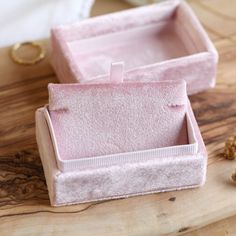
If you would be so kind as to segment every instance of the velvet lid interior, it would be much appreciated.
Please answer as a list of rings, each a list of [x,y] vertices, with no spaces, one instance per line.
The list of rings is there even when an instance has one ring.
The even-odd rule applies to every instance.
[[[89,37],[89,35],[68,41],[67,45],[71,55],[73,62],[84,78],[87,80],[108,77],[111,63],[123,61],[125,65],[125,71],[131,71],[137,68],[144,67],[153,64],[187,56],[200,52],[206,51],[206,49],[199,38],[199,35],[194,28],[188,18],[188,14],[178,5],[171,4],[174,6],[167,9],[162,8],[160,3],[160,7],[155,11],[146,12],[149,22],[146,18],[147,24],[142,24],[138,23],[143,19],[139,19],[137,14],[130,14],[131,21],[138,21],[127,27],[127,26],[118,30],[115,29],[110,32],[97,34]],[[97,20],[97,24],[92,26],[99,28],[99,20]],[[112,24],[114,24],[113,20],[119,21],[118,16],[117,19],[111,19]],[[121,19],[121,24],[126,24]]]
[[[185,81],[174,81],[142,83],[96,84],[92,85],[80,84],[49,84],[49,112],[55,138],[61,160],[69,160],[113,154],[139,151],[143,150],[189,144],[186,121],[186,110],[187,98]]]

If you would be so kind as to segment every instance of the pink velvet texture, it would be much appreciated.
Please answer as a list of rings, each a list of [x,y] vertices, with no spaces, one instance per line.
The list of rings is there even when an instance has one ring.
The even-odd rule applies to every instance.
[[[71,84],[67,85],[53,84],[49,85],[49,106],[38,110],[36,114],[36,136],[48,186],[51,204],[56,206],[139,195],[156,192],[188,188],[202,185],[205,179],[207,154],[201,136],[186,95],[186,85],[184,81],[166,81],[164,82],[138,83],[98,84],[89,85]],[[192,132],[197,141],[197,150],[192,153],[182,151],[178,154],[163,155],[159,156],[152,155],[150,159],[146,160],[141,159],[132,162],[124,161],[106,165],[98,166],[96,160],[108,154],[118,158],[120,154],[130,153],[131,159],[133,153],[140,153],[144,150],[172,147],[174,150],[189,145],[190,139],[189,128],[186,123],[186,115],[190,120]],[[92,167],[82,169],[78,166],[64,171],[58,164],[59,159],[69,163],[83,158],[95,160]],[[44,114],[49,114],[48,119]]]
[[[70,84],[66,85],[54,84],[49,85],[49,111],[61,159],[74,159],[78,158],[100,156],[110,154],[129,152],[185,144],[188,142],[185,120],[187,96],[186,93],[186,86],[184,81],[178,82],[167,81],[158,83],[142,83],[98,84],[90,85]]]
[[[125,65],[124,81],[128,82],[137,81],[154,81],[182,79],[186,80],[188,88],[188,94],[195,93],[214,86],[215,80],[216,65],[218,60],[218,55],[213,45],[195,15],[185,2],[181,1],[166,1],[162,3],[98,17],[86,20],[80,23],[69,25],[60,26],[52,30],[52,63],[60,81],[68,83],[81,81],[82,83],[95,82],[101,83],[109,80],[109,72],[111,63],[123,61]]]

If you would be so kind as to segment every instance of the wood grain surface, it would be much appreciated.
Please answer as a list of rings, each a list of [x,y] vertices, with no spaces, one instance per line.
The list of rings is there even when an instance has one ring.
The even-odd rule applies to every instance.
[[[34,66],[20,66],[13,63],[9,57],[9,48],[0,48],[0,189],[0,236],[23,235],[79,235],[83,236],[98,235],[135,235],[139,236],[166,235],[180,235],[207,236],[236,235],[236,185],[231,182],[230,177],[236,166],[236,161],[226,161],[222,156],[224,140],[236,133],[236,0],[189,0],[189,2],[200,19],[219,51],[220,57],[216,88],[190,97],[191,102],[209,154],[207,181],[204,187],[196,189],[150,195],[146,196],[65,207],[54,208],[50,206],[44,175],[35,140],[35,127],[34,114],[36,109],[46,104],[48,99],[47,84],[56,80],[47,58],[42,62]],[[98,0],[93,10],[93,15],[129,8],[129,5],[118,0]],[[48,40],[40,41],[46,50],[50,53]]]

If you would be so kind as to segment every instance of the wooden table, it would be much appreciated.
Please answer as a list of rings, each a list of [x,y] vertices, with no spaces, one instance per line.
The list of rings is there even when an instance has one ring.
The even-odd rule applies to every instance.
[[[47,84],[56,81],[47,58],[38,65],[27,67],[14,64],[9,57],[9,48],[0,49],[0,189],[0,236],[21,235],[87,235],[143,235],[147,236],[158,235],[180,235],[207,236],[236,235],[236,186],[230,181],[230,177],[236,166],[236,162],[224,160],[221,154],[223,150],[224,140],[236,132],[236,15],[236,0],[189,0],[189,2],[212,38],[220,54],[220,61],[216,88],[190,97],[193,108],[209,153],[207,184],[202,188],[137,197],[126,199],[56,208],[50,207],[44,175],[36,145],[34,115],[36,108],[43,106],[48,101]],[[117,0],[98,0],[93,10],[93,15],[129,8],[130,6]],[[48,49],[48,39],[40,42]],[[26,50],[26,54],[31,53]]]

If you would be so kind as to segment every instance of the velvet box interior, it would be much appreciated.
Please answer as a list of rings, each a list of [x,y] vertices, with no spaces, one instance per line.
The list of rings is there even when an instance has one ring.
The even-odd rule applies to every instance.
[[[124,62],[125,67],[124,80],[127,82],[138,81],[148,81],[175,80],[176,78],[183,79],[187,82],[187,88],[188,94],[192,94],[214,86],[216,69],[218,58],[217,52],[197,18],[189,7],[186,2],[173,0],[161,3],[88,19],[80,23],[69,25],[60,26],[52,30],[52,63],[60,81],[65,83],[82,82],[80,83],[95,82],[101,83],[109,80],[109,75],[111,63],[120,62]]]
[[[121,76],[119,66],[112,66],[110,83],[96,84],[49,84],[49,105],[39,109],[36,113],[36,131],[37,141],[44,169],[50,196],[51,204],[55,206],[72,204],[139,195],[150,193],[195,187],[203,184],[205,180],[207,155],[199,130],[187,97],[185,81],[181,80],[157,82],[136,82],[124,83],[118,80]]]

